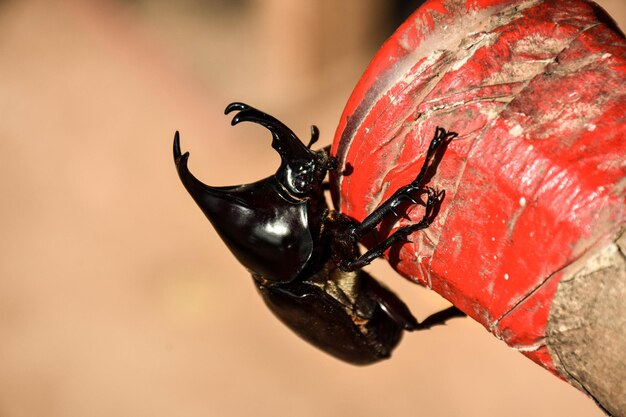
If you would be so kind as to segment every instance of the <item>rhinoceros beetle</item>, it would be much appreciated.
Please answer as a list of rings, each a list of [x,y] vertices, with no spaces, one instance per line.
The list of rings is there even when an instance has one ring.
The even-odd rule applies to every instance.
[[[354,364],[368,364],[388,357],[401,338],[402,332],[427,328],[463,314],[454,307],[438,312],[419,324],[404,303],[392,292],[361,269],[393,245],[404,241],[415,231],[427,228],[435,217],[445,193],[424,185],[437,154],[457,134],[438,127],[426,153],[425,162],[414,180],[397,191],[361,222],[328,208],[324,195],[326,173],[337,168],[337,162],[329,153],[329,147],[314,152],[311,147],[318,139],[318,129],[313,125],[311,139],[306,147],[289,128],[273,117],[243,103],[230,103],[224,113],[236,112],[231,125],[246,121],[262,125],[272,133],[272,146],[280,155],[281,163],[275,174],[252,184],[222,187],[214,187],[203,184],[188,169],[189,152],[181,154],[178,131],[175,135],[173,153],[178,173],[183,184],[237,259],[252,275],[254,283],[269,309],[299,336],[335,357]],[[394,216],[402,202],[416,203],[422,195],[426,195],[425,212],[421,221],[400,228],[362,255],[357,244],[390,215]]]

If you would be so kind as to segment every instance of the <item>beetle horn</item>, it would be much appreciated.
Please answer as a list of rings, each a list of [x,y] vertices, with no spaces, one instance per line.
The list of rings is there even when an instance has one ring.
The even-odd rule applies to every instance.
[[[245,199],[237,195],[237,191],[242,186],[226,187],[214,187],[203,183],[192,174],[188,167],[189,152],[181,153],[179,132],[177,131],[174,138],[173,151],[174,160],[178,174],[184,186],[202,211],[215,228],[232,252],[245,267],[254,268],[255,264],[245,257],[247,250],[240,250],[242,237],[245,233],[245,225],[239,224],[234,220],[241,220],[233,213],[249,211],[254,213],[254,209]]]
[[[195,177],[188,169],[188,164],[189,152],[181,153],[179,132],[177,131],[174,138],[173,150],[174,160],[180,179],[187,190],[207,217],[212,221],[215,216],[218,207],[225,201],[235,199],[230,191],[229,193],[228,187],[213,187],[205,184]]]
[[[228,247],[242,265],[253,273],[277,281],[289,281],[300,271],[311,252],[311,236],[307,233],[308,225],[302,212],[307,205],[288,201],[280,194],[281,190],[275,177],[269,177],[254,183],[234,186],[212,187],[201,182],[188,169],[189,152],[181,153],[179,133],[175,133],[173,148],[174,161],[182,183]]]
[[[207,193],[212,194],[213,188],[203,183],[194,176],[189,170],[187,165],[189,156],[189,152],[181,153],[180,142],[180,136],[178,131],[176,131],[174,138],[173,150],[174,160],[179,176],[185,187],[195,200],[200,204],[199,200],[203,194]]]
[[[311,160],[315,158],[314,153],[307,148],[295,134],[291,129],[274,117],[263,112],[246,104],[238,102],[235,102],[228,105],[225,110],[225,115],[237,110],[238,112],[232,119],[231,124],[235,125],[241,122],[246,121],[257,123],[267,128],[271,132],[273,137],[272,146],[279,154],[284,163],[300,159]],[[312,131],[312,143],[316,140],[316,129]]]

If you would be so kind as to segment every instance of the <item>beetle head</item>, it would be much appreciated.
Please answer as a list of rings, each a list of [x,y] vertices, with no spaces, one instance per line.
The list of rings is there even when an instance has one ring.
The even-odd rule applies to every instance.
[[[238,111],[232,121],[233,126],[245,120],[260,124],[271,131],[273,138],[272,145],[281,157],[281,164],[276,174],[252,184],[224,187],[212,187],[201,182],[189,170],[187,165],[189,153],[181,154],[178,131],[174,140],[174,158],[181,181],[234,255],[252,274],[271,282],[289,282],[301,273],[315,254],[315,239],[319,233],[322,210],[326,207],[322,192],[322,182],[328,170],[334,168],[334,158],[329,157],[326,150],[312,151],[308,148],[317,138],[317,128],[313,129],[312,141],[306,147],[290,129],[273,117],[242,103],[232,103],[226,109],[226,113]]]

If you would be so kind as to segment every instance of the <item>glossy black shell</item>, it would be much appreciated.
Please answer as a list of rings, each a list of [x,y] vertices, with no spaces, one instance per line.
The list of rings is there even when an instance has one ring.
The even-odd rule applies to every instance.
[[[188,153],[181,154],[178,132],[174,140],[174,159],[181,181],[239,262],[251,272],[255,285],[269,309],[299,336],[335,357],[354,364],[368,364],[388,357],[401,338],[403,331],[416,329],[418,324],[404,303],[360,268],[379,256],[391,245],[405,239],[397,233],[385,240],[384,245],[361,256],[358,247],[358,240],[384,219],[404,198],[413,199],[400,193],[361,223],[328,208],[324,196],[323,182],[327,171],[336,168],[336,161],[328,155],[327,150],[311,151],[310,147],[317,137],[317,129],[313,128],[311,142],[306,146],[282,123],[270,116],[242,103],[232,103],[225,112],[238,111],[232,122],[251,121],[262,125],[271,131],[273,137],[272,146],[281,155],[281,165],[274,175],[254,183],[229,187],[211,187],[196,179],[188,168]],[[416,180],[407,190],[422,189],[423,167]],[[426,213],[422,222],[415,225],[421,228],[427,227],[432,218]],[[429,201],[442,195],[428,189]],[[409,234],[412,226],[406,226],[404,231]]]
[[[269,309],[286,325],[302,338],[322,350],[344,361],[357,365],[367,365],[389,357],[400,340],[404,329],[384,310],[376,297],[372,297],[373,292],[369,287],[376,286],[375,292],[384,291],[395,297],[391,292],[383,288],[372,278],[361,270],[359,272],[362,287],[359,293],[358,308],[364,312],[362,318],[318,287],[305,282],[290,285],[286,287],[265,287],[257,283],[257,287]]]
[[[205,215],[211,222],[222,239],[241,264],[254,274],[261,276],[270,281],[287,282],[292,280],[301,273],[313,255],[314,247],[314,235],[319,233],[319,219],[312,218],[308,201],[294,199],[284,192],[273,176],[255,183],[229,187],[210,187],[195,180],[187,168],[186,159],[179,164],[179,172],[185,186]]]

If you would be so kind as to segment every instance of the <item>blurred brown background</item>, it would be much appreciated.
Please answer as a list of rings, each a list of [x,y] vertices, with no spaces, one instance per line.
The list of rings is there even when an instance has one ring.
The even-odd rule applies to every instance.
[[[602,416],[589,399],[501,343],[469,319],[456,319],[448,326],[406,336],[391,361],[362,369],[341,363],[302,343],[269,314],[254,290],[247,272],[237,264],[180,184],[170,155],[173,132],[180,129],[183,148],[191,151],[190,166],[197,176],[214,186],[254,181],[274,172],[278,159],[263,128],[243,124],[232,129],[222,111],[229,101],[242,100],[279,117],[305,138],[312,122],[321,128],[323,145],[330,142],[343,106],[369,59],[406,9],[419,2],[374,0],[264,0],[0,1],[0,225],[0,417],[43,416],[446,416]],[[420,319],[446,304],[435,295],[403,280],[380,261],[369,269],[399,291]],[[622,0],[600,2],[625,27],[626,7]]]

